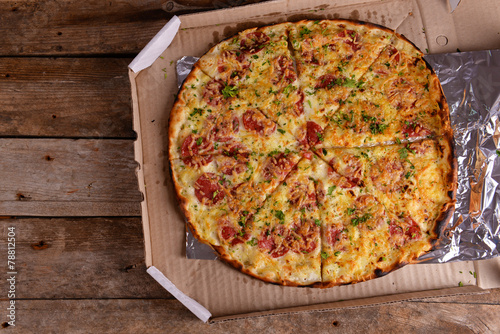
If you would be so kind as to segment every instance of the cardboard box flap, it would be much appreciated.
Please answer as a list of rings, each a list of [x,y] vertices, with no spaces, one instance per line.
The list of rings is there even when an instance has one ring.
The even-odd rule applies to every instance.
[[[181,23],[178,17],[174,16],[153,38],[144,48],[133,60],[129,65],[129,67],[133,72],[137,73],[142,70],[150,66],[165,50],[170,44],[177,33]]]
[[[300,312],[304,312],[325,311],[337,309],[352,309],[385,304],[403,301],[416,300],[441,296],[443,296],[477,294],[486,294],[490,292],[475,286],[467,286],[469,287],[457,288],[458,287],[439,290],[421,291],[417,292],[393,295],[382,298],[378,297],[359,299],[340,301],[332,303],[321,304],[304,307],[294,307],[272,311],[266,311],[249,313],[242,315],[216,317],[209,320],[211,323],[248,318],[262,317],[264,316],[290,314]]]
[[[200,56],[216,43],[247,27],[274,23],[278,20],[296,18],[305,14],[314,19],[323,18],[349,17],[387,25],[398,30],[424,50],[427,46],[420,14],[424,15],[421,4],[431,0],[351,1],[347,2],[319,0],[295,1],[279,0],[214,12],[181,16],[181,28],[172,40],[171,44],[151,66],[137,73],[129,71],[131,81],[134,113],[134,128],[139,136],[136,145],[136,159],[139,163],[138,175],[140,187],[145,199],[142,206],[146,251],[146,265],[150,268],[149,272],[163,285],[199,313],[200,319],[206,320],[209,316],[218,317],[295,307],[311,309],[343,300],[356,299],[359,305],[369,303],[374,297],[379,302],[385,302],[397,295],[435,289],[445,289],[458,286],[459,282],[466,286],[477,287],[478,282],[468,272],[477,270],[479,274],[483,272],[498,271],[498,267],[475,268],[473,262],[462,262],[443,264],[423,264],[407,266],[391,274],[368,282],[325,289],[284,287],[265,283],[241,273],[218,261],[185,259],[185,231],[184,218],[178,206],[170,175],[168,155],[168,117],[177,92],[175,62],[184,55]],[[479,278],[479,283],[489,287],[500,283]],[[333,6],[347,3],[355,5],[338,7]],[[462,9],[463,1],[454,13]],[[433,7],[441,6],[441,2]]]
[[[480,5],[474,0],[462,0],[457,8],[451,14],[448,2],[431,0],[416,0],[423,19],[422,29],[424,30],[427,40],[428,48],[430,53],[444,53],[462,51],[471,51],[500,48],[500,7],[497,0],[485,1],[481,1]]]
[[[183,293],[167,278],[156,268],[152,266],[147,269],[148,273],[170,293],[185,306],[202,321],[207,322],[211,318],[211,314],[209,311],[194,300],[188,297]]]
[[[478,278],[478,286],[483,289],[489,289],[496,288],[500,287],[500,257],[496,257],[488,260],[476,261],[474,266],[476,275]]]

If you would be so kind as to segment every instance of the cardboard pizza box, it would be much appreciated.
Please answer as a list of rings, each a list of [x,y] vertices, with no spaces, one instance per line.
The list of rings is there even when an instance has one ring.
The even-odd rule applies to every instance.
[[[280,313],[354,307],[425,297],[472,293],[486,293],[489,288],[500,287],[500,262],[499,258],[483,261],[408,265],[388,275],[366,282],[325,289],[286,287],[265,283],[236,271],[220,261],[186,259],[185,247],[186,234],[184,218],[178,206],[169,171],[168,150],[168,116],[178,90],[175,68],[175,62],[183,56],[200,56],[216,43],[246,28],[302,19],[347,18],[371,22],[390,27],[405,35],[421,49],[431,53],[493,49],[500,47],[500,8],[495,0],[482,0],[480,6],[473,0],[451,1],[420,0],[345,0],[341,1],[313,0],[298,1],[288,0],[277,0],[247,6],[175,17],[164,27],[130,65],[134,120],[134,128],[138,136],[135,146],[135,157],[139,164],[137,173],[140,189],[143,194],[142,213],[148,273],[203,321],[215,321]]]

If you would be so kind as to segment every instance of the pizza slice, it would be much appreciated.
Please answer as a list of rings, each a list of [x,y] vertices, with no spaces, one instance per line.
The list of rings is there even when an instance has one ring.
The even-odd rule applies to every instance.
[[[323,130],[328,122],[328,118],[332,116],[352,90],[363,85],[361,78],[386,45],[390,42],[393,32],[388,29],[367,24],[361,25],[354,22],[340,20],[336,21],[322,20],[324,21],[301,21],[292,26],[290,30],[290,40],[296,62],[301,89],[304,94],[304,111],[309,122],[314,123]]]
[[[368,146],[394,142],[397,139],[401,141],[421,139],[430,136],[440,136],[450,131],[449,111],[438,78],[423,58],[423,54],[409,42],[397,35],[384,50],[360,80],[364,83],[352,91],[346,99],[341,101],[341,106],[338,111],[331,115],[328,127],[324,131],[324,142],[318,143],[317,147],[340,146],[347,147]]]
[[[307,158],[303,158],[296,167],[266,200],[257,213],[253,216],[248,241],[235,247],[228,243],[221,245],[219,251],[225,260],[231,263],[243,264],[242,271],[256,277],[270,282],[293,286],[304,285],[310,285],[321,281],[320,238],[320,225],[314,183],[309,177],[310,162]]]
[[[236,231],[240,237],[244,236],[243,222],[251,217],[265,200],[268,194],[272,192],[283,180],[299,161],[301,155],[291,152],[277,152],[269,155],[242,153],[230,155],[214,155],[196,156],[180,159],[171,160],[172,172],[174,182],[182,208],[192,229],[200,239],[210,244],[220,245],[221,236],[229,236],[221,233],[220,221],[224,220],[226,233],[230,226],[235,233],[231,234],[232,239],[237,238]]]
[[[454,160],[452,153],[452,145],[449,137],[441,137],[436,139],[429,139],[408,143],[372,147],[345,149],[321,149],[322,158],[326,160],[335,171],[347,179],[349,183],[365,189],[365,192],[372,194],[389,210],[399,217],[414,221],[424,231],[429,232],[444,219],[453,203],[453,195],[452,191],[456,176],[453,172]]]
[[[320,159],[316,159],[313,169],[313,177],[317,179],[316,189],[320,215],[322,248],[321,254],[322,260],[322,286],[325,287],[367,280],[379,276],[415,259],[431,249],[436,236],[406,217],[398,216],[384,206],[383,202],[372,192],[360,182],[356,184],[352,178],[348,178],[338,173],[330,166]]]
[[[288,47],[287,32],[290,24],[286,23],[260,28],[248,29],[216,46],[203,56],[196,65],[211,77],[224,84],[226,93],[248,103],[251,107],[259,110],[291,134],[297,134],[303,122],[303,95],[299,88],[296,72],[292,55]]]
[[[212,145],[214,132],[217,120],[224,104],[227,102],[222,93],[223,87],[218,83],[203,73],[201,70],[194,68],[184,82],[170,114],[169,127],[169,155],[170,159],[177,159],[197,155],[210,154],[213,149]]]

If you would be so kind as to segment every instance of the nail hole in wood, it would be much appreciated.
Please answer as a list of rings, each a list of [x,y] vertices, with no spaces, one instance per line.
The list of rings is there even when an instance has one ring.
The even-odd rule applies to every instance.
[[[16,194],[17,200],[22,201],[30,199],[30,198],[25,196],[25,195],[21,193],[18,193]]]
[[[338,327],[339,326],[339,322],[337,321],[333,321],[332,324],[334,327]]]
[[[4,322],[1,324],[2,328],[6,328],[10,326],[11,325],[7,322]]]
[[[62,35],[62,32],[57,32],[57,35],[60,36]]]
[[[55,119],[58,117],[56,115],[52,115],[52,118]]]
[[[50,246],[46,242],[42,240],[42,241],[38,242],[40,243],[31,244],[31,247],[35,250],[41,250],[46,249]]]
[[[10,74],[6,74],[5,77],[8,78],[10,77]]]
[[[48,161],[53,161],[54,159],[54,158],[48,155],[47,155],[43,158]]]

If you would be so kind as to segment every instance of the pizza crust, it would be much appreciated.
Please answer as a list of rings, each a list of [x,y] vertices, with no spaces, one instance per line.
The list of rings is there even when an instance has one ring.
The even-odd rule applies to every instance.
[[[213,46],[198,62],[183,84],[172,109],[169,120],[169,149],[170,171],[180,208],[186,218],[186,224],[196,238],[214,249],[222,261],[248,275],[269,283],[290,286],[306,286],[323,288],[365,281],[385,275],[409,263],[417,263],[419,256],[439,247],[444,230],[453,215],[457,184],[457,166],[447,104],[437,76],[413,43],[390,29],[365,22],[342,20],[304,21],[284,23],[266,27],[248,29]],[[312,168],[308,173],[316,185],[315,203],[320,203],[320,196],[334,192],[330,188],[344,189],[352,194],[347,210],[336,213],[346,228],[357,236],[356,227],[374,219],[372,210],[354,217],[355,199],[363,196],[363,182],[331,171],[323,150],[338,147],[338,142],[324,141],[322,134],[330,117],[327,110],[326,119],[311,125],[307,112],[297,117],[290,113],[285,117],[269,107],[300,113],[299,103],[306,104],[309,91],[304,85],[296,67],[287,67],[285,60],[289,57],[297,61],[300,48],[273,46],[284,40],[291,44],[289,31],[296,26],[302,27],[300,32],[295,31],[296,40],[313,33],[308,27],[318,23],[346,30],[338,34],[353,50],[348,62],[355,61],[361,35],[368,32],[391,37],[376,51],[379,55],[389,45],[395,45],[399,51],[425,63],[426,70],[430,71],[429,82],[425,89],[430,97],[423,97],[439,106],[438,112],[430,116],[432,121],[440,123],[440,128],[432,134],[446,158],[439,162],[447,172],[441,177],[446,187],[445,202],[435,215],[428,238],[423,238],[413,220],[395,214],[384,205],[387,220],[397,221],[408,229],[417,229],[414,234],[402,232],[388,257],[397,256],[388,261],[381,255],[378,264],[371,262],[369,271],[327,280],[322,272],[318,279],[311,273],[314,266],[306,265],[300,275],[293,274],[295,262],[314,258],[322,263],[321,271],[333,254],[325,253],[334,250],[335,245],[326,245],[330,210],[306,207],[300,210],[320,210],[320,219],[315,219],[321,227],[320,243],[311,254],[288,251],[283,255],[275,253],[285,245],[292,248],[293,240],[280,236],[271,238],[265,235],[266,226],[255,222],[255,218],[279,229],[281,224],[293,229],[298,228],[298,221],[276,221],[276,217],[287,219],[290,215],[278,209],[277,202],[287,207],[294,195],[292,189],[290,195],[275,198],[278,191],[285,191],[298,169]],[[248,205],[237,205],[248,183],[233,184],[239,173],[253,173],[254,164],[242,172],[238,170],[208,169],[203,158],[211,155],[232,156],[238,154],[269,157],[275,161],[273,166],[264,165],[261,159],[257,168],[263,174],[253,182],[269,183],[269,178],[279,178],[279,182],[271,187],[256,187],[265,191],[255,203],[251,197]],[[219,121],[223,115],[238,109],[243,105],[254,108],[276,123],[280,133],[294,136],[298,142],[280,145],[279,137],[272,137],[273,149],[265,150],[262,145],[253,146],[269,128],[259,123],[244,123],[235,120]],[[332,85],[353,85],[348,94],[362,90],[362,81],[354,81],[346,74],[345,78],[335,78]],[[197,182],[207,171],[215,175],[217,182],[201,190]],[[307,163],[303,166],[295,159],[289,167],[279,158],[288,154],[298,155]],[[418,141],[427,135],[425,131],[403,141],[403,146]],[[393,242],[389,227],[380,224],[378,228],[388,238],[385,242]],[[393,144],[401,139],[395,137],[392,141],[353,146],[367,147]],[[206,147],[206,138],[210,138],[211,152],[197,154],[199,147]],[[319,182],[331,182],[332,174],[336,183],[320,191]],[[263,216],[263,207],[271,201],[276,201],[271,211]],[[191,150],[184,149],[188,136],[193,136]],[[351,148],[348,137],[340,147]],[[229,150],[217,151],[217,145],[226,145]],[[246,150],[240,144],[228,145],[234,139],[239,139],[235,143],[245,143]],[[267,94],[270,102],[263,103],[262,94]],[[254,76],[257,70],[269,77]],[[230,139],[220,136],[229,130]],[[323,174],[314,172],[314,168],[324,169]],[[315,91],[325,89],[318,82]],[[207,92],[209,84],[219,86]],[[288,99],[290,94],[300,94],[294,99]],[[321,65],[301,64],[302,68]],[[219,191],[224,191],[225,197],[221,200]],[[328,96],[329,83],[323,96]],[[328,167],[313,167],[319,163]],[[287,36],[276,36],[276,31]]]

